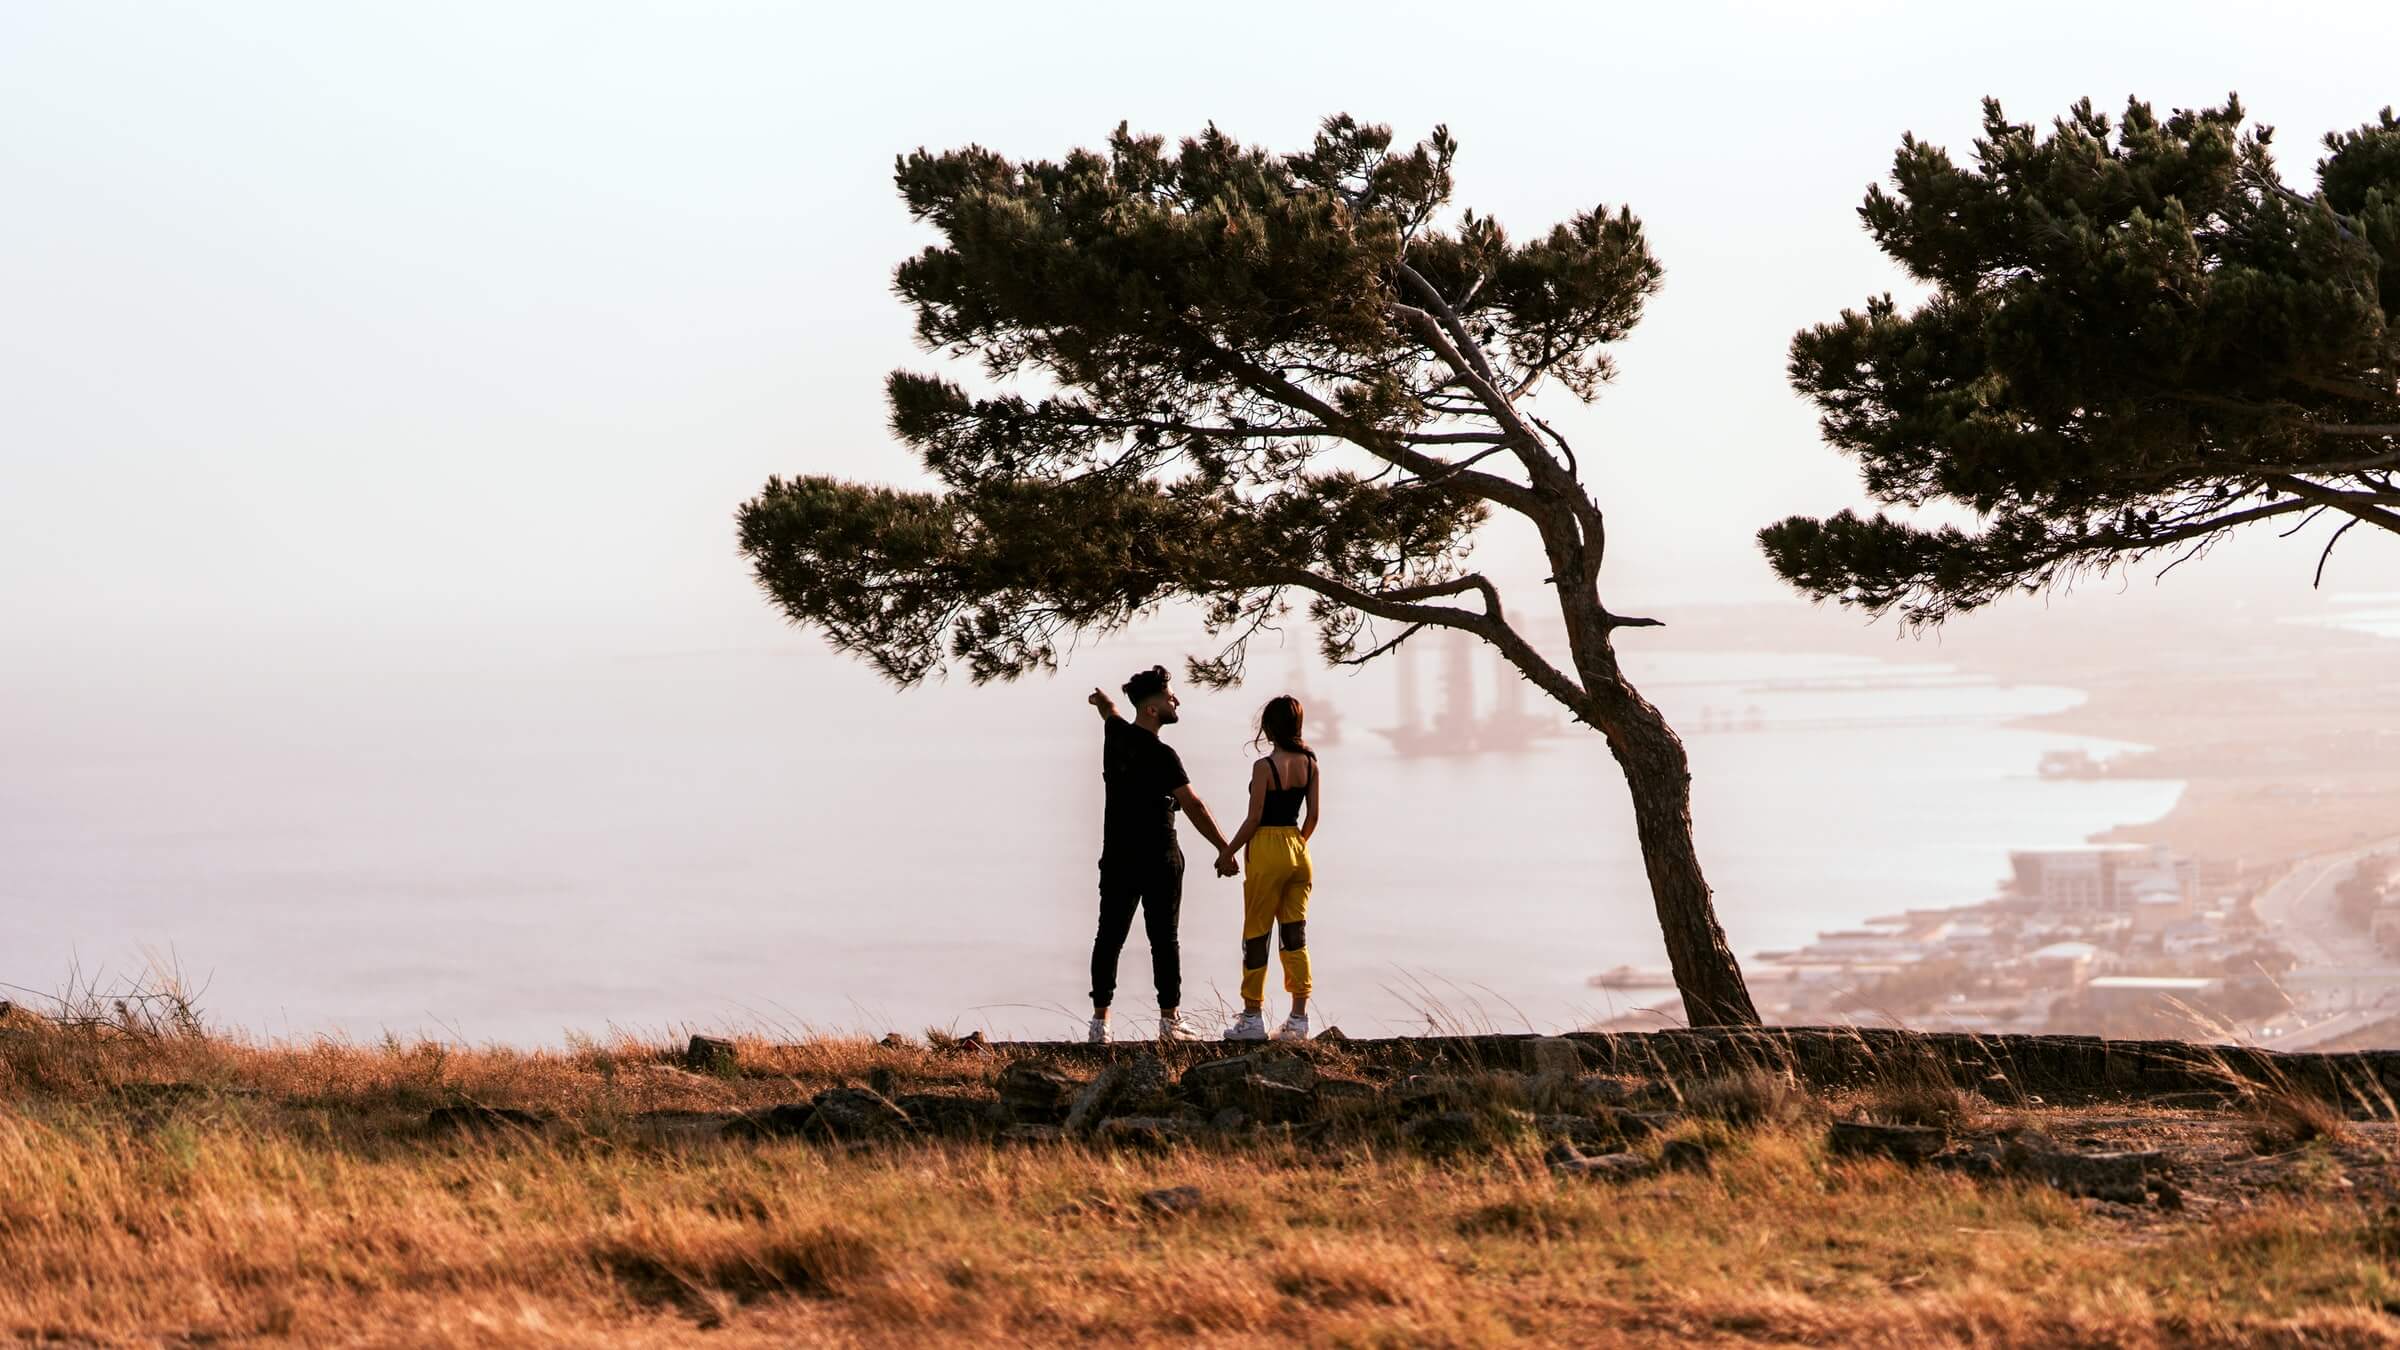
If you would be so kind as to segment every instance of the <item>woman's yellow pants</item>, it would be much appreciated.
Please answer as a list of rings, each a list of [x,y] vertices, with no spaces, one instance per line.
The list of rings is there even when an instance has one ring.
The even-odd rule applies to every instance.
[[[1285,991],[1297,997],[1312,993],[1311,967],[1305,943],[1306,911],[1314,877],[1306,840],[1295,826],[1271,826],[1258,829],[1246,846],[1244,861],[1244,904],[1242,997],[1248,1005],[1264,1001],[1269,930],[1279,928]]]

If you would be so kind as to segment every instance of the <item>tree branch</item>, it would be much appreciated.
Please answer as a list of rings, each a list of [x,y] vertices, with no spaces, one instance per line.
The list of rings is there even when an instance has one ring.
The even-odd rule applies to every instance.
[[[1445,484],[1537,519],[1541,503],[1532,489],[1490,473],[1462,469],[1450,462],[1412,449],[1396,437],[1369,427],[1362,427],[1301,386],[1203,337],[1189,339],[1212,359],[1264,396],[1317,419],[1336,435],[1383,459],[1426,478],[1441,478]]]
[[[1496,388],[1500,383],[1479,343],[1474,340],[1456,310],[1432,283],[1405,261],[1397,266],[1398,276],[1424,300],[1452,339],[1458,352],[1464,354],[1483,383]]]
[[[2320,556],[2312,582],[2312,589],[2321,588],[2323,573],[2334,547],[2342,536],[2361,522],[2359,518],[2354,518],[2343,523],[2332,535]]]
[[[2400,534],[2400,516],[2378,504],[2393,500],[2384,494],[2346,492],[2287,475],[2268,475],[2265,481],[2312,502],[2318,502],[2389,531]]]
[[[1394,595],[1411,594],[1418,587],[1385,593],[1366,591],[1300,567],[1283,566],[1265,569],[1259,584],[1286,584],[1309,590],[1363,613],[1397,622],[1455,629],[1483,638],[1540,688],[1585,719],[1591,698],[1582,686],[1552,665],[1504,620],[1500,612],[1499,597],[1489,581],[1476,574],[1432,586],[1480,589],[1488,609],[1482,613],[1445,605],[1432,605],[1392,599]]]
[[[1409,638],[1424,629],[1427,625],[1421,623],[1409,624],[1399,635],[1362,655],[1342,660],[1340,664],[1354,666],[1364,665],[1379,657],[1396,649]]]

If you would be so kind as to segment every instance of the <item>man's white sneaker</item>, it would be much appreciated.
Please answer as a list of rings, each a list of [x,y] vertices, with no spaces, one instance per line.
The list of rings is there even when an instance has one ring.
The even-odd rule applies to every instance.
[[[1293,1014],[1287,1018],[1273,1034],[1272,1039],[1276,1041],[1305,1041],[1309,1039],[1310,1027],[1308,1019],[1305,1015]]]
[[[1108,1019],[1096,1016],[1090,1020],[1087,1032],[1086,1044],[1106,1044],[1111,1040]]]
[[[1228,1041],[1263,1041],[1269,1038],[1261,1013],[1246,1011],[1238,1016],[1223,1033],[1223,1038]]]

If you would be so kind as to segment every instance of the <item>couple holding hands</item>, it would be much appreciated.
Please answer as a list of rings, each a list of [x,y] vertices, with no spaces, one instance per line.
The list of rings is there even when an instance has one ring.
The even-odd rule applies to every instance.
[[[1254,745],[1268,752],[1252,765],[1247,816],[1230,840],[1222,835],[1160,730],[1178,721],[1178,702],[1163,666],[1137,673],[1122,686],[1133,716],[1124,718],[1109,695],[1095,688],[1088,700],[1104,719],[1105,834],[1099,866],[1099,923],[1091,962],[1093,1012],[1087,1040],[1107,1042],[1118,961],[1137,908],[1143,915],[1160,1009],[1159,1037],[1168,1041],[1198,1038],[1180,1011],[1179,917],[1184,864],[1174,820],[1179,810],[1218,851],[1218,876],[1244,875],[1242,1013],[1223,1034],[1227,1040],[1267,1040],[1264,1001],[1269,936],[1277,936],[1291,1011],[1272,1039],[1305,1040],[1310,1032],[1306,1006],[1313,987],[1304,929],[1313,875],[1307,843],[1320,818],[1320,779],[1316,756],[1303,739],[1303,709],[1295,697],[1271,698],[1261,711]]]

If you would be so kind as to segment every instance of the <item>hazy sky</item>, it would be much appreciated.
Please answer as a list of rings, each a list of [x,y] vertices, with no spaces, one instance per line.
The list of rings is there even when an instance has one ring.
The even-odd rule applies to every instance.
[[[894,365],[923,365],[887,279],[918,240],[888,184],[896,152],[976,141],[1029,158],[1096,141],[1117,122],[1178,136],[1212,119],[1247,140],[1293,148],[1323,114],[1345,110],[1413,136],[1446,121],[1463,143],[1459,197],[1526,234],[1594,202],[1629,203],[1647,223],[1668,279],[1600,406],[1555,408],[1612,514],[1609,590],[1621,608],[1777,593],[1749,538],[1769,518],[1851,503],[1853,471],[1823,447],[1781,372],[1790,333],[1895,282],[1852,214],[1906,130],[1965,150],[1984,93],[2045,121],[2081,94],[2191,106],[2234,90],[2282,129],[2287,171],[2305,184],[2317,137],[2399,99],[2400,5],[2200,5],[941,5],[112,3],[8,0],[0,14],[0,623],[20,652],[108,635],[501,625],[742,635],[773,631],[732,544],[731,510],[774,471],[908,478],[914,466],[884,433],[879,378]],[[2278,574],[2302,585],[2314,551],[2271,553]],[[2351,584],[2394,555],[2379,542],[2359,549]]]

